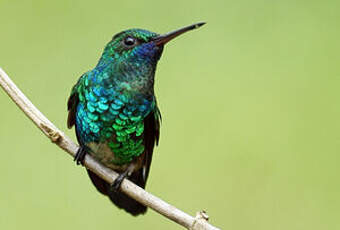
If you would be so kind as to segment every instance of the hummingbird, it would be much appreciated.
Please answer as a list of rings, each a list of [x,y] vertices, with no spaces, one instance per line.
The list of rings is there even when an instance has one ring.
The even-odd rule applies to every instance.
[[[145,188],[150,169],[154,146],[159,144],[161,114],[158,107],[154,91],[154,80],[156,68],[165,44],[176,37],[186,32],[198,28],[206,23],[200,22],[162,35],[143,29],[131,29],[123,31],[113,36],[112,40],[107,44],[95,68],[83,74],[73,87],[67,103],[68,111],[67,127],[71,128],[75,126],[76,137],[80,146],[74,159],[78,165],[83,164],[85,155],[89,154],[105,166],[117,172],[119,175],[111,185],[87,169],[88,174],[92,182],[99,192],[109,197],[112,202],[120,208],[135,216],[146,213],[147,207],[143,205],[119,191],[122,182],[126,177],[140,187]]]

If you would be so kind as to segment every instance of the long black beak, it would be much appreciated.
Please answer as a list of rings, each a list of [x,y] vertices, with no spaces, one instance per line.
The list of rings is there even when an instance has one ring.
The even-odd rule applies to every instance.
[[[155,37],[152,41],[156,43],[157,46],[163,45],[165,44],[176,37],[186,32],[191,30],[196,29],[206,24],[205,22],[201,22],[188,26],[184,27],[180,29]]]

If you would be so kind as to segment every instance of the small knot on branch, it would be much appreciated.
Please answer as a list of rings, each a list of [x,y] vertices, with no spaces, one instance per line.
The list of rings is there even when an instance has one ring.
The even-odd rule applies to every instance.
[[[209,218],[209,217],[205,210],[201,210],[203,211],[200,211],[196,213],[195,220],[191,228],[191,230],[201,230],[206,229],[205,224],[208,222]]]
[[[62,136],[56,131],[42,123],[40,123],[40,126],[50,139],[53,143],[57,143],[61,140]]]

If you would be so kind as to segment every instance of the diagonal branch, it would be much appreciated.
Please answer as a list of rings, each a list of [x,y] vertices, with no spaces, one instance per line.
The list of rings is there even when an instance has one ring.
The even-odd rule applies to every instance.
[[[9,96],[17,105],[50,140],[72,156],[74,157],[79,147],[42,114],[20,90],[2,69],[0,67],[0,85]],[[171,220],[181,225],[190,230],[220,230],[207,222],[208,217],[204,211],[198,212],[195,218],[149,193],[143,189],[128,180],[124,180],[121,186],[121,190],[128,195],[143,204],[151,208]],[[118,174],[112,170],[102,165],[87,154],[84,162],[86,167],[110,184],[117,178]]]

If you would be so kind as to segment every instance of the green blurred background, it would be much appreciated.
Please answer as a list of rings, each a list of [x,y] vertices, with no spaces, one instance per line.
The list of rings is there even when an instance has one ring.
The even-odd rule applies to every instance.
[[[0,65],[43,113],[75,140],[74,130],[66,129],[66,102],[71,88],[81,74],[96,64],[104,46],[115,33],[128,28],[140,27],[161,33],[199,21],[207,21],[208,24],[173,41],[165,49],[156,74],[156,91],[163,116],[160,145],[155,153],[147,190],[191,214],[203,209],[207,210],[213,224],[223,229],[242,230],[340,229],[339,167],[340,161],[340,109],[339,102],[340,66],[339,1],[240,1],[214,0],[201,2],[176,0],[170,1],[36,1],[0,0]],[[0,229],[182,229],[151,210],[144,216],[134,218],[116,208],[92,186],[84,169],[75,165],[70,157],[51,143],[23,114],[0,89],[0,139],[1,151],[0,172]]]

